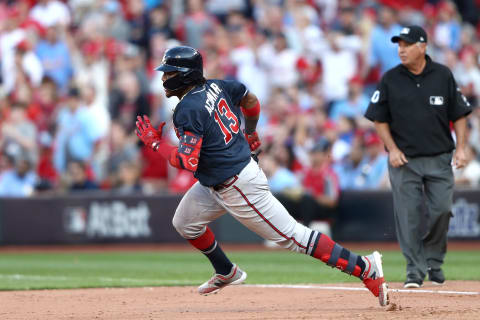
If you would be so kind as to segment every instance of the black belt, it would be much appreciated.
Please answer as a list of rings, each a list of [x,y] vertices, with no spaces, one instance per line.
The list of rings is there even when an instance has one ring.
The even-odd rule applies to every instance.
[[[213,189],[218,192],[219,191],[223,189],[225,189],[229,187],[235,183],[237,181],[238,177],[237,175],[234,176],[228,179],[222,183],[218,184],[213,186]]]

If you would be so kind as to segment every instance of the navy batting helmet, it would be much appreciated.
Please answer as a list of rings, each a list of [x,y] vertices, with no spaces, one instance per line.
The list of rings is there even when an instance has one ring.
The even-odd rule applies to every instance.
[[[167,50],[164,55],[161,65],[154,70],[159,71],[167,72],[178,71],[179,73],[173,77],[166,80],[163,85],[166,89],[173,90],[178,90],[197,83],[204,79],[203,76],[203,60],[201,54],[194,48],[186,46],[178,46]]]

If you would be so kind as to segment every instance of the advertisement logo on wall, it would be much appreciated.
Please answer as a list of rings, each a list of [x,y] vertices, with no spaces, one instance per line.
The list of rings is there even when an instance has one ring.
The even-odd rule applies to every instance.
[[[465,237],[467,238],[480,236],[480,229],[479,212],[478,203],[471,203],[463,198],[458,198],[454,203],[452,208],[453,216],[450,221],[448,235],[450,237]]]
[[[139,202],[136,206],[128,207],[123,201],[115,201],[101,202],[95,201],[89,204],[88,209],[82,206],[70,207],[65,208],[64,215],[64,226],[67,233],[75,235],[83,235],[89,238],[138,238],[149,237],[152,233],[148,222],[151,215],[148,206],[145,202]]]

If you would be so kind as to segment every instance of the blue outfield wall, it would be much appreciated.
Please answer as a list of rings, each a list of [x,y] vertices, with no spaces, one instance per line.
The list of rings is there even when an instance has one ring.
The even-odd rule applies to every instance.
[[[61,197],[43,197],[22,199],[0,198],[0,245],[25,244],[73,244],[106,243],[171,243],[184,241],[176,232],[171,223],[172,217],[182,196],[114,196],[110,194],[96,194]],[[390,192],[368,191],[347,191],[342,193],[338,213],[338,217],[333,225],[333,238],[338,241],[396,241],[393,215],[392,196]],[[457,191],[454,198],[453,217],[450,224],[449,238],[461,240],[480,240],[480,217],[479,213],[480,191]],[[219,241],[234,243],[261,243],[262,239],[244,227],[227,214],[210,225]]]

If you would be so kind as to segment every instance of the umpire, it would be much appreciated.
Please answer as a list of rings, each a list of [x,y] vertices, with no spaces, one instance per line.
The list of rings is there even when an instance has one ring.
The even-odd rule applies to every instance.
[[[410,26],[402,29],[399,35],[392,37],[391,41],[398,44],[398,54],[402,63],[385,73],[371,99],[365,117],[374,122],[377,131],[384,143],[389,155],[389,175],[393,193],[395,225],[400,246],[407,262],[407,276],[404,288],[419,288],[422,284],[428,271],[429,280],[437,284],[442,284],[445,280],[441,267],[446,253],[448,225],[450,219],[454,185],[452,162],[458,168],[464,167],[466,163],[465,146],[467,121],[466,117],[471,111],[470,104],[460,91],[450,70],[445,66],[432,61],[426,53],[427,34],[420,26]],[[422,206],[423,197],[428,211],[427,228],[426,234],[421,234]],[[452,121],[456,137],[456,148],[451,134],[450,125]]]

